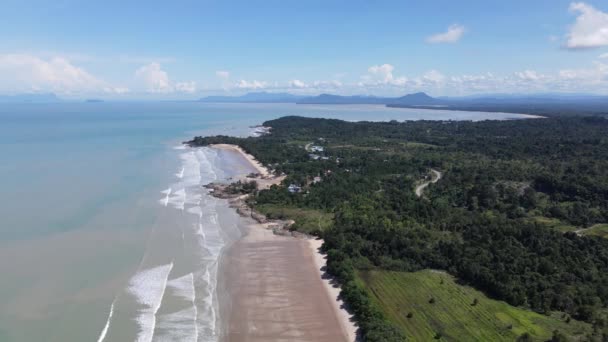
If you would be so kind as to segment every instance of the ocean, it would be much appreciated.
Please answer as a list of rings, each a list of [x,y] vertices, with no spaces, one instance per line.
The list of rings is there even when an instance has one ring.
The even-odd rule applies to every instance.
[[[222,327],[217,282],[222,252],[240,237],[239,217],[224,201],[211,197],[201,185],[252,172],[251,167],[232,152],[207,148],[195,149],[185,147],[180,143],[196,135],[223,134],[241,136],[252,135],[254,125],[286,115],[338,118],[348,120],[475,120],[520,118],[525,116],[513,114],[389,108],[367,105],[211,104],[192,102],[102,102],[96,103],[0,104],[0,186],[2,198],[0,207],[0,341],[218,341]]]

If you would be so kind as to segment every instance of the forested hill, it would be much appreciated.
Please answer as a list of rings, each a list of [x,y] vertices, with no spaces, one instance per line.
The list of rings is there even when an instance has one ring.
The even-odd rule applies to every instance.
[[[596,327],[594,338],[601,339],[606,327],[605,307],[608,302],[608,240],[583,234],[585,227],[608,222],[608,120],[600,117],[578,117],[472,122],[453,121],[377,122],[346,122],[338,120],[285,117],[263,123],[272,127],[272,134],[256,138],[198,137],[190,142],[194,147],[218,142],[238,144],[276,172],[288,174],[284,185],[256,193],[253,203],[261,209],[297,208],[302,212],[322,212],[331,217],[330,229],[310,221],[296,219],[295,228],[323,236],[328,254],[328,270],[342,281],[344,297],[354,310],[367,340],[401,340],[399,333],[390,326],[370,301],[357,276],[359,271],[374,269],[413,271],[428,268],[445,270],[494,298],[543,313],[562,311],[575,318],[593,323]],[[441,180],[425,189],[422,199],[413,194],[415,186],[429,174],[431,168],[443,172]],[[302,186],[302,192],[290,193],[286,187],[291,184]]]

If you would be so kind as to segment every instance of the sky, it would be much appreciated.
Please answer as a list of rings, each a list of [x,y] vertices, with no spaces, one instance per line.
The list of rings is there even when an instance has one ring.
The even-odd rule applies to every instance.
[[[67,98],[148,99],[194,99],[209,95],[234,95],[260,91],[311,94],[323,93],[392,96],[421,91],[437,96],[454,96],[496,93],[542,93],[555,92],[608,94],[608,2],[593,0],[583,2],[555,0],[465,1],[443,0],[411,1],[330,1],[254,1],[83,1],[56,0],[52,1],[3,0],[0,6],[0,94],[37,93],[52,92]]]

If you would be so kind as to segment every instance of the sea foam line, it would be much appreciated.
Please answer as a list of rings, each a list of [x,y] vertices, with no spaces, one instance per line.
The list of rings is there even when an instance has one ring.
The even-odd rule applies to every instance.
[[[142,271],[135,275],[130,282],[129,290],[136,298],[139,303],[146,307],[140,310],[137,320],[140,327],[136,341],[141,342],[151,342],[153,338],[156,324],[156,315],[161,305],[167,285],[169,275],[173,267],[173,261],[169,264],[163,265]]]
[[[172,188],[169,188],[166,190],[161,191],[161,193],[165,194],[164,206],[167,207],[169,202],[169,198],[172,190]]]
[[[116,299],[114,299],[111,304],[109,313],[108,318],[104,327],[100,335],[97,340],[97,342],[102,342],[104,341],[110,326],[110,323],[113,315],[114,305]]]
[[[192,304],[194,309],[194,314],[193,321],[195,333],[195,341],[198,341],[198,334],[199,336],[198,327],[198,309],[196,303],[196,291],[194,278],[194,274],[190,272],[191,278],[191,283],[193,294],[192,300]]]

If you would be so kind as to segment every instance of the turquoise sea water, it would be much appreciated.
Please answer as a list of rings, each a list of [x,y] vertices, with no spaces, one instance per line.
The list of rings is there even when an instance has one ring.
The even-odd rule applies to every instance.
[[[196,171],[199,183],[230,175],[230,170],[241,168],[230,156],[218,156],[209,151],[198,152],[175,149],[180,143],[196,134],[219,134],[246,135],[251,133],[250,126],[285,115],[340,118],[347,120],[395,120],[440,119],[463,120],[503,119],[522,117],[514,114],[457,112],[386,108],[379,106],[334,106],[279,104],[206,104],[190,102],[157,102],[153,103],[69,103],[47,104],[0,104],[0,276],[0,341],[68,341],[123,340],[148,340],[162,336],[170,340],[171,334],[189,329],[185,322],[193,316],[192,334],[177,340],[214,340],[215,333],[202,331],[210,317],[199,313],[208,309],[203,302],[189,306],[179,301],[185,294],[183,287],[190,280],[198,293],[208,292],[214,269],[198,262],[200,248],[211,250],[212,243],[206,240],[195,246],[185,248],[188,232],[197,240],[197,231],[189,232],[190,226],[199,224],[221,230],[234,223],[235,218],[223,210],[204,193],[195,195],[198,182],[189,183],[177,175],[183,169]],[[175,300],[149,304],[160,292],[160,301],[166,287],[174,288],[164,296]],[[176,199],[163,205],[164,192],[173,187],[169,194]],[[192,197],[179,204],[179,188]],[[139,279],[158,287],[140,286]],[[110,307],[117,307],[108,320]],[[203,280],[194,285],[198,276]]]

